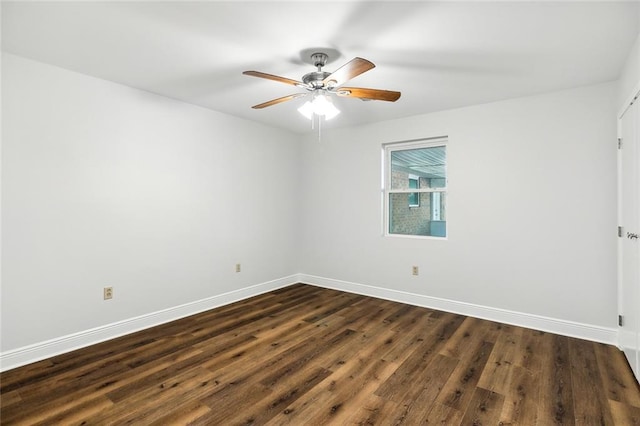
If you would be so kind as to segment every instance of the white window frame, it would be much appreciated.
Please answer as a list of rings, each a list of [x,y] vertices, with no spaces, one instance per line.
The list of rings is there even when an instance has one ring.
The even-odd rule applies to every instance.
[[[437,147],[442,146],[447,147],[448,143],[448,136],[441,137],[420,139],[382,144],[383,170],[382,194],[383,198],[383,236],[388,237],[394,237],[420,239],[447,240],[449,233],[449,222],[447,221],[446,237],[417,235],[397,234],[393,234],[389,232],[389,222],[390,218],[389,205],[390,194],[397,193],[428,193],[439,192],[448,195],[448,172],[445,181],[445,186],[441,188],[394,189],[391,189],[391,153],[395,151]],[[447,154],[447,163],[444,170],[447,170],[449,156]]]

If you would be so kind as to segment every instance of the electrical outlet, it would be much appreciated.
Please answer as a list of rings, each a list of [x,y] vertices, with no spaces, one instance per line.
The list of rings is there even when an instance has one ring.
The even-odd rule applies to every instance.
[[[104,300],[112,299],[113,297],[113,287],[104,287],[103,292],[103,296]]]
[[[417,276],[419,275],[419,267],[417,266],[412,266],[412,275]]]
[[[239,263],[237,263],[235,267],[235,272],[237,273],[241,272],[241,264]]]

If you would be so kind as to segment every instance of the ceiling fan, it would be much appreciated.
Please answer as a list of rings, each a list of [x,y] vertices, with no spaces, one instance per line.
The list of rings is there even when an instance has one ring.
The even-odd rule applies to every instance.
[[[357,57],[348,62],[332,73],[322,70],[328,59],[328,54],[319,52],[311,54],[311,60],[317,71],[305,74],[300,81],[261,72],[255,71],[244,71],[243,74],[289,84],[306,90],[311,93],[312,100],[304,104],[299,110],[302,114],[311,119],[314,114],[330,119],[340,112],[332,103],[330,95],[334,94],[341,97],[348,97],[359,98],[363,100],[378,100],[394,102],[401,97],[401,92],[384,90],[342,86],[349,80],[375,67],[373,63],[365,59]],[[260,109],[301,97],[308,96],[310,93],[297,93],[255,105],[251,108]]]

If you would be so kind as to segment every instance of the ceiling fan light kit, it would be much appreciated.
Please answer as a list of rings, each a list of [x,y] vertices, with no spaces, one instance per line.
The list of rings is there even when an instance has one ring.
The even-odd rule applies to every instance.
[[[340,112],[333,103],[331,95],[358,98],[364,100],[378,100],[394,102],[402,96],[400,92],[384,90],[341,86],[351,79],[376,67],[373,63],[365,59],[357,57],[347,63],[332,73],[321,71],[328,59],[328,54],[321,52],[316,52],[311,55],[311,62],[318,69],[304,75],[300,81],[256,71],[246,71],[242,74],[272,80],[302,88],[310,92],[312,99],[306,102],[297,110],[304,116],[313,121],[314,116],[322,117],[326,120],[333,118]],[[252,106],[255,109],[260,109],[307,95],[309,93],[297,93]]]
[[[330,120],[339,114],[340,110],[334,105],[330,95],[326,93],[323,89],[322,91],[317,91],[312,94],[313,98],[312,101],[307,101],[297,110],[308,119],[312,120],[315,115],[322,117],[326,120]]]

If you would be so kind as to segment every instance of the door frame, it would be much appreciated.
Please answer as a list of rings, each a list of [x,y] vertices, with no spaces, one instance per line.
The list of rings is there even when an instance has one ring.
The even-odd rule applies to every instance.
[[[624,232],[630,225],[622,223],[622,150],[618,148],[617,153],[617,225],[623,227],[623,237],[617,236],[617,311],[620,316],[623,312],[623,254]],[[619,141],[622,136],[622,118],[633,104],[640,102],[640,82],[617,114],[617,140]],[[640,170],[640,141],[637,141],[636,157],[635,162]],[[618,346],[620,350],[624,350],[621,340],[621,331],[618,325]],[[631,225],[636,229],[640,229],[640,216],[636,223]],[[632,366],[634,370],[640,366]],[[635,343],[640,346],[640,342]],[[624,140],[623,142],[623,150],[624,148]]]

